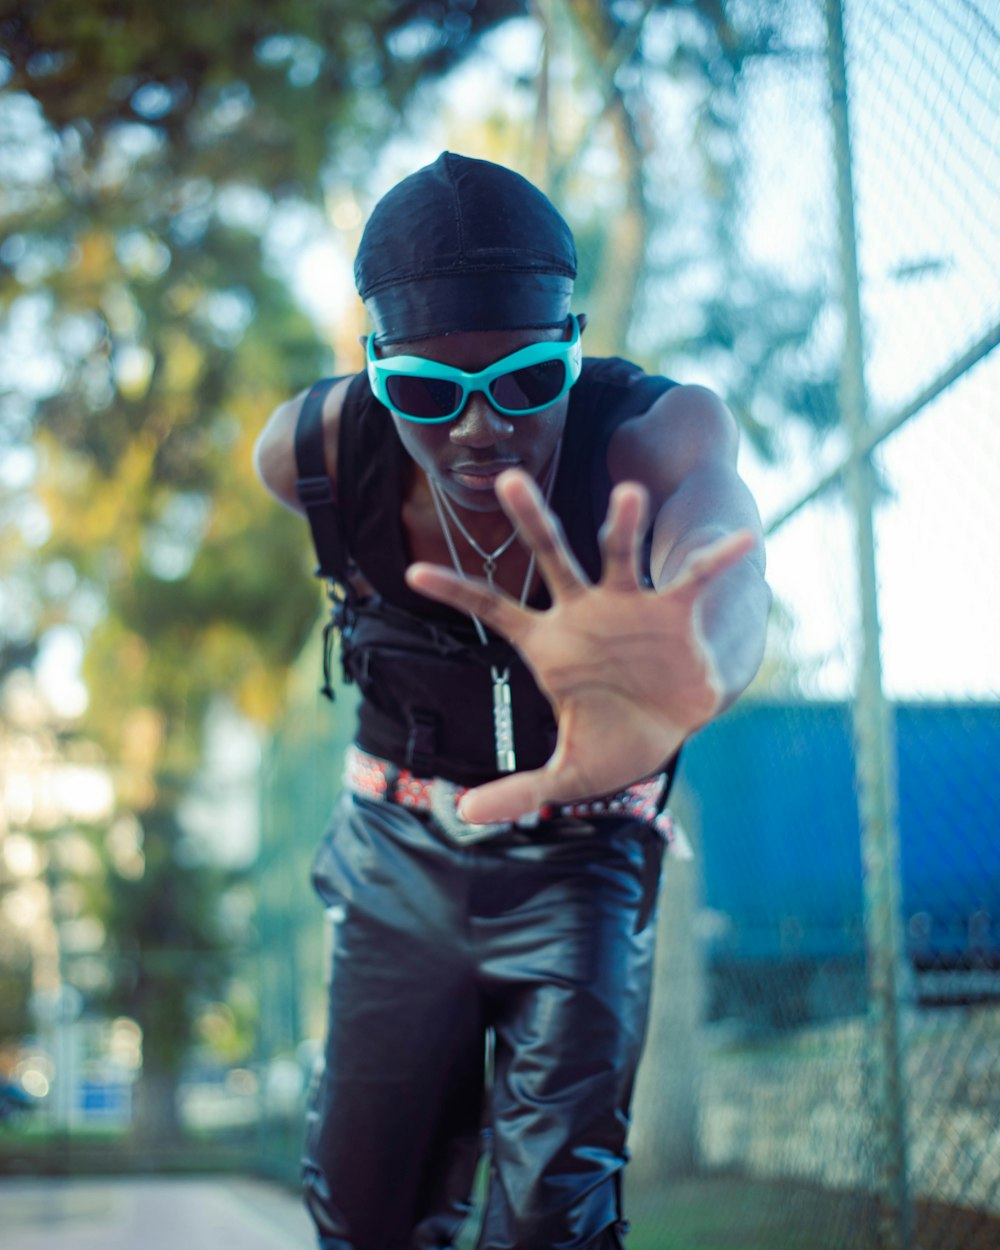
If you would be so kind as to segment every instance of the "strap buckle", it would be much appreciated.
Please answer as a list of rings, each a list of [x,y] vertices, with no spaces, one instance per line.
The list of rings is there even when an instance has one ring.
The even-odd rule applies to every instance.
[[[433,714],[415,707],[409,714],[409,729],[406,746],[406,765],[418,777],[424,778],[432,775],[434,762],[437,734],[437,722]]]
[[[334,497],[332,483],[328,475],[323,475],[298,478],[296,482],[296,490],[301,503],[307,508],[333,503]]]

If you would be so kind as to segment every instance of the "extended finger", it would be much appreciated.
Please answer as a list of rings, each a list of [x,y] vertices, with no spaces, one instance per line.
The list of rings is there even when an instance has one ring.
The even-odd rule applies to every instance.
[[[755,546],[756,538],[750,530],[740,529],[690,553],[676,576],[661,592],[685,601],[693,601],[708,584],[747,555]]]
[[[637,590],[641,585],[640,555],[641,540],[646,528],[648,512],[648,495],[639,483],[624,483],[615,487],[610,499],[607,516],[599,536],[602,553],[602,585],[613,590],[624,591]]]
[[[499,477],[496,487],[497,496],[508,517],[517,528],[521,539],[534,554],[539,568],[553,599],[578,593],[590,584],[568,545],[561,524],[548,507],[538,486],[528,474],[520,470],[508,470]]]
[[[491,629],[513,641],[517,641],[527,619],[533,614],[504,592],[481,580],[464,578],[452,571],[431,563],[415,563],[406,570],[406,581],[411,588],[421,594],[476,617]]]

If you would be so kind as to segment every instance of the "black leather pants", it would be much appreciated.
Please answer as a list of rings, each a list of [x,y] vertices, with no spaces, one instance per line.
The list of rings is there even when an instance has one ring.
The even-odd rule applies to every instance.
[[[561,819],[460,849],[430,819],[391,805],[345,795],[317,856],[313,883],[329,909],[333,929],[326,1059],[311,1089],[305,1167],[306,1199],[324,1250],[425,1250],[450,1248],[470,1208],[470,1191],[487,1127],[491,1173],[478,1250],[607,1250],[620,1245],[620,1185],[631,1092],[646,1023],[662,842],[656,831],[634,820],[608,816],[585,821]],[[492,1078],[487,1080],[486,1039],[492,1043]]]

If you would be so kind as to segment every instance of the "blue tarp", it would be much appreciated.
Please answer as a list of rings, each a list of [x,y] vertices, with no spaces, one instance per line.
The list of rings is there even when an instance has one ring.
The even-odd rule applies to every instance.
[[[713,953],[751,960],[853,957],[863,950],[862,869],[850,708],[838,703],[765,703],[746,701],[698,734],[684,750],[680,782],[700,841],[705,907],[715,914]],[[899,704],[894,710],[897,757],[902,911],[908,951],[915,961],[938,964],[1000,960],[1000,705],[979,703]]]

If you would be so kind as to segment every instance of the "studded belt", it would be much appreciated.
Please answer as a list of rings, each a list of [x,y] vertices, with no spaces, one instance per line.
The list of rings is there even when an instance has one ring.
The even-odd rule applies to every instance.
[[[440,778],[418,778],[411,771],[351,746],[345,755],[344,787],[360,797],[388,802],[431,815],[449,837],[460,844],[470,844],[510,832],[513,828],[530,829],[542,821],[562,817],[630,816],[653,826],[660,834],[673,854],[681,858],[691,857],[686,839],[666,809],[659,809],[667,776],[662,773],[637,782],[616,793],[567,804],[548,804],[515,822],[475,824],[464,821],[458,813],[458,804],[471,788]]]

